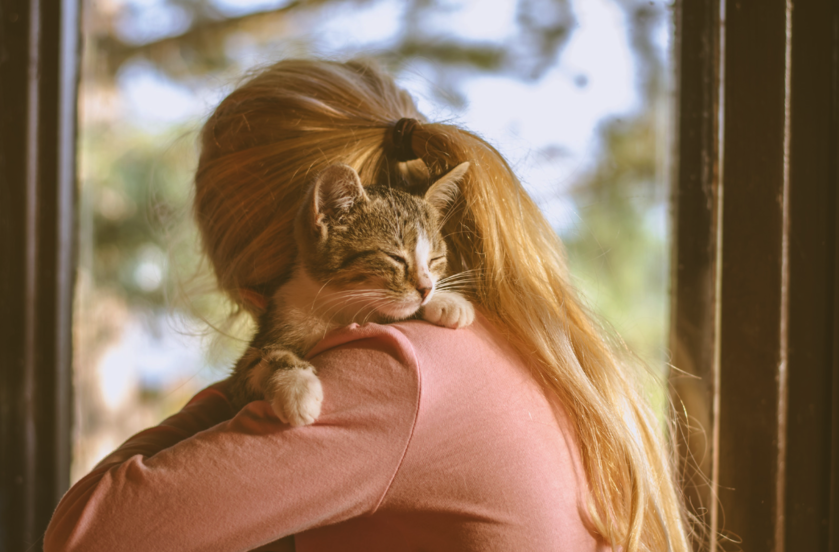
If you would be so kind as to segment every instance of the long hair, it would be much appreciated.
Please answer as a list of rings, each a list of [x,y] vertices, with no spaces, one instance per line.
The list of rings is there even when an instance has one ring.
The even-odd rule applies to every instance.
[[[195,181],[194,213],[202,235],[204,250],[214,268],[219,287],[247,309],[242,289],[270,293],[287,277],[296,254],[293,238],[293,219],[312,176],[334,162],[344,162],[357,170],[365,186],[384,183],[420,186],[466,160],[472,164],[460,186],[461,195],[444,227],[452,271],[471,270],[476,304],[532,364],[535,378],[566,410],[576,434],[588,483],[588,513],[593,531],[605,541],[626,551],[689,551],[685,514],[674,474],[672,448],[646,396],[644,373],[622,357],[592,316],[587,313],[570,284],[560,240],[499,152],[479,137],[453,125],[424,122],[413,130],[412,145],[420,160],[398,163],[390,137],[395,123],[404,116],[424,121],[409,94],[397,87],[391,78],[366,62],[284,60],[255,73],[221,102],[204,126],[201,137],[202,150]]]

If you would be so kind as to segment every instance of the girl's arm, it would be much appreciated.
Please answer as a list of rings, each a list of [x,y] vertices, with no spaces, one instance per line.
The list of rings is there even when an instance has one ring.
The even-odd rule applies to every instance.
[[[330,338],[331,349],[311,359],[319,371],[325,394],[323,412],[315,425],[295,429],[280,423],[265,400],[251,403],[234,416],[220,383],[201,392],[180,413],[133,437],[69,490],[56,510],[45,537],[45,551],[143,551],[168,552],[251,550],[296,533],[374,511],[385,494],[406,449],[418,408],[419,376],[410,342],[396,330],[378,326],[351,329]]]
[[[157,426],[145,430],[131,437],[117,449],[100,461],[91,473],[85,479],[102,469],[106,469],[121,463],[138,454],[149,457],[199,432],[232,418],[234,412],[227,398],[227,380],[217,383],[201,391],[187,403],[182,410],[166,419]]]

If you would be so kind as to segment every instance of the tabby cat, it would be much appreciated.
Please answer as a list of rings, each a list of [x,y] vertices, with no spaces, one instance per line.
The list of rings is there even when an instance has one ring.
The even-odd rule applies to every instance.
[[[456,328],[470,325],[475,317],[472,305],[458,293],[437,288],[447,270],[446,247],[441,231],[443,212],[458,194],[458,183],[470,165],[463,162],[433,184],[422,198],[391,188],[363,187],[357,173],[348,165],[336,164],[324,170],[315,180],[294,221],[298,255],[291,278],[274,292],[260,321],[259,329],[249,348],[234,369],[231,388],[233,404],[237,410],[252,400],[267,399],[280,420],[294,426],[312,424],[320,414],[323,392],[314,367],[302,357],[330,330],[353,323],[398,321],[415,316],[441,326]]]

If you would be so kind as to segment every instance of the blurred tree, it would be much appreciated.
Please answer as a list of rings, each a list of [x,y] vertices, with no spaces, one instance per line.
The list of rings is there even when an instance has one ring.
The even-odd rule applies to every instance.
[[[641,110],[631,118],[607,120],[601,127],[602,148],[594,171],[577,182],[570,193],[579,209],[579,226],[563,238],[575,276],[582,291],[644,361],[663,369],[668,355],[666,348],[669,323],[669,218],[669,185],[664,164],[670,92],[667,88],[666,59],[655,42],[657,30],[669,13],[667,7],[655,2],[631,0],[618,0],[629,21],[629,36],[638,64],[636,75],[638,88],[641,93]]]
[[[193,282],[212,285],[212,275],[201,265],[196,232],[190,222],[189,197],[196,156],[194,137],[199,121],[153,122],[125,113],[124,88],[138,69],[165,83],[197,94],[233,81],[260,56],[318,54],[318,37],[311,30],[317,22],[341,17],[341,9],[372,9],[388,0],[279,0],[273,8],[250,12],[226,0],[89,0],[84,21],[86,47],[80,100],[81,252],[76,311],[76,347],[77,437],[74,480],[87,471],[102,454],[131,433],[178,409],[201,380],[163,389],[141,381],[140,393],[114,408],[103,403],[101,362],[139,312],[147,314],[149,332],[157,332],[165,313],[205,316],[211,322],[222,320],[227,306],[216,293],[190,293],[190,303],[173,301],[185,284],[193,292]],[[601,125],[601,146],[593,170],[577,182],[570,193],[580,220],[564,238],[577,282],[596,310],[614,323],[632,347],[650,362],[662,359],[667,323],[667,238],[660,223],[667,204],[666,180],[661,169],[661,134],[667,106],[665,61],[654,37],[668,11],[661,1],[613,0],[624,12],[636,63],[640,97],[638,113]],[[477,41],[455,30],[441,31],[434,22],[458,6],[451,0],[408,0],[392,3],[400,8],[388,38],[365,44],[364,52],[398,74],[411,62],[422,63],[440,101],[458,109],[466,99],[460,89],[462,80],[479,73],[534,83],[555,67],[577,24],[570,0],[514,0],[512,31],[494,41]],[[207,365],[220,365],[243,344],[226,341],[227,351],[210,350]]]
[[[594,172],[577,184],[571,192],[579,212],[579,226],[563,238],[567,248],[572,272],[579,286],[596,311],[601,312],[644,361],[657,365],[664,359],[668,318],[668,237],[665,232],[666,190],[662,189],[660,169],[656,152],[658,139],[652,114],[627,121],[613,121],[604,126],[604,152]]]
[[[112,80],[127,62],[140,58],[153,64],[166,75],[177,80],[238,66],[228,47],[230,39],[243,32],[264,48],[268,43],[294,39],[310,44],[316,39],[294,23],[312,14],[327,16],[327,9],[336,5],[368,6],[381,0],[305,0],[282,2],[280,7],[232,16],[211,0],[167,0],[153,3],[123,3],[117,9],[91,10],[86,22],[86,33],[90,46],[102,58],[92,77],[101,82]],[[444,0],[407,0],[402,2],[403,12],[395,42],[372,47],[375,56],[396,65],[412,58],[421,58],[440,68],[455,65],[495,72],[503,72],[523,78],[537,78],[554,64],[573,27],[573,16],[567,0],[518,0],[516,7],[517,33],[500,42],[475,42],[455,35],[439,36],[424,23],[430,15],[451,10],[451,2]]]
[[[575,185],[571,195],[581,216],[576,231],[564,236],[575,272],[597,308],[613,320],[629,321],[646,311],[655,322],[624,322],[620,326],[647,359],[660,356],[666,315],[666,237],[649,223],[667,199],[660,167],[659,120],[667,98],[663,88],[664,62],[652,36],[667,12],[659,3],[644,1],[616,0],[627,15],[629,37],[637,59],[641,110],[634,118],[604,123],[598,168]],[[161,308],[188,269],[171,270],[172,235],[161,232],[161,221],[170,221],[174,212],[184,219],[194,154],[183,140],[172,146],[185,131],[184,126],[157,130],[106,120],[87,123],[83,129],[84,201],[92,217],[92,264],[95,283],[123,296],[130,303]],[[102,89],[116,87],[116,77],[128,63],[148,62],[163,77],[201,87],[217,73],[241,71],[237,57],[228,45],[234,36],[245,33],[262,48],[285,41],[313,41],[300,22],[335,5],[368,6],[375,0],[329,0],[284,2],[277,9],[232,15],[210,0],[166,0],[150,3],[123,3],[116,9],[88,9],[86,36],[89,44],[84,89],[89,96],[103,97]],[[383,44],[374,55],[396,70],[408,60],[421,58],[434,68],[433,79],[444,100],[455,104],[463,100],[456,88],[464,68],[526,80],[537,79],[558,62],[559,54],[574,28],[574,16],[567,0],[517,0],[515,32],[499,42],[477,42],[451,34],[440,34],[425,24],[431,17],[452,8],[446,0],[413,0],[405,2],[394,44]],[[198,252],[180,246],[177,258],[184,266],[197,263]],[[174,233],[183,241],[185,228]],[[177,152],[164,152],[161,143]]]

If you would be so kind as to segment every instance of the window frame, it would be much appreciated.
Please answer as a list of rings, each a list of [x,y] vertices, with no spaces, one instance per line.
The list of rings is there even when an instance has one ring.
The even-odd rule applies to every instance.
[[[677,127],[674,154],[671,350],[675,367],[671,379],[682,430],[676,434],[690,507],[710,528],[696,549],[839,550],[839,198],[839,3],[828,0],[684,0],[676,2]],[[23,550],[37,543],[69,481],[72,426],[71,333],[76,241],[76,107],[79,72],[80,12],[79,0],[61,0],[59,10],[35,0],[0,0],[0,107],[0,137],[0,366],[0,550]]]
[[[72,431],[72,394],[71,361],[72,311],[75,267],[76,185],[75,149],[80,27],[79,3],[71,0],[48,6],[37,0],[0,0],[0,314],[0,536],[0,550],[31,550],[38,545],[58,501],[69,486]]]
[[[839,460],[839,267],[839,218],[837,165],[839,158],[839,3],[823,0],[795,3],[791,0],[697,0],[678,4],[679,125],[674,200],[674,233],[672,263],[671,348],[675,367],[671,377],[681,428],[677,435],[686,493],[692,511],[707,525],[707,534],[694,540],[698,550],[838,550],[836,497]]]

